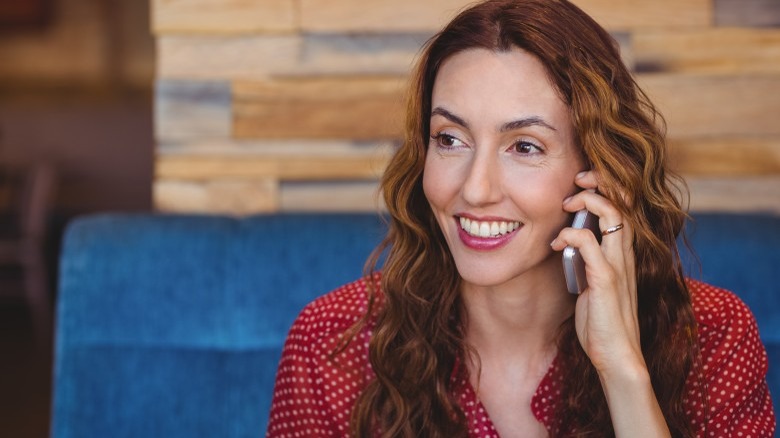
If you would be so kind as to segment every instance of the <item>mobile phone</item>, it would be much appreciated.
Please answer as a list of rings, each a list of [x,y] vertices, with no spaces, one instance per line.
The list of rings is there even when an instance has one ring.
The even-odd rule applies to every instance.
[[[572,294],[580,294],[587,288],[587,284],[584,261],[578,249],[568,246],[563,251],[563,263],[564,273],[568,290]],[[601,235],[599,227],[599,218],[594,214],[584,209],[577,212],[574,217],[572,224],[572,228],[583,229],[590,229],[594,234],[600,243]]]

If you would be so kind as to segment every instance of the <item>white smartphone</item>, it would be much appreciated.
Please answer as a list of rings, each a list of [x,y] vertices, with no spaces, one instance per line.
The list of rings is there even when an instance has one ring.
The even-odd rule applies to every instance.
[[[563,267],[568,291],[573,294],[581,294],[587,287],[585,264],[579,250],[568,245],[563,251]],[[574,217],[572,224],[572,228],[585,229],[590,229],[600,242],[601,236],[599,225],[599,218],[594,214],[584,209],[577,212]]]

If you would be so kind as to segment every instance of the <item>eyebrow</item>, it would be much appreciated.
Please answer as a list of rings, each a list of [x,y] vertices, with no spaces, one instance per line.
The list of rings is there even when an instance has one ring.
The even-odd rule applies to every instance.
[[[469,128],[468,124],[461,118],[453,114],[445,109],[440,107],[436,107],[436,108],[432,110],[431,117],[435,115],[439,115],[455,123],[464,127],[465,128]]]
[[[557,132],[557,129],[552,126],[539,116],[531,116],[505,123],[500,128],[499,132],[506,132],[531,126],[539,126]],[[439,115],[465,128],[469,127],[466,121],[445,109],[440,107],[436,107],[431,111],[431,116]]]
[[[547,123],[541,118],[537,116],[533,116],[509,122],[501,126],[500,132],[506,132],[527,127],[532,126],[538,126],[546,128],[553,131],[557,131],[554,127]]]

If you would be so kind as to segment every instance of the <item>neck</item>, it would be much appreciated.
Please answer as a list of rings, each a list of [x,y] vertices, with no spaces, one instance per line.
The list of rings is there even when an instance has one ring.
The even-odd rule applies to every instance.
[[[481,286],[470,284],[463,284],[462,293],[466,314],[466,340],[482,357],[487,356],[511,357],[527,361],[534,361],[540,357],[548,357],[551,351],[555,351],[556,337],[561,324],[573,313],[576,297],[567,294],[562,272],[560,276],[555,275],[536,276],[536,278],[518,278],[504,284],[492,286]]]

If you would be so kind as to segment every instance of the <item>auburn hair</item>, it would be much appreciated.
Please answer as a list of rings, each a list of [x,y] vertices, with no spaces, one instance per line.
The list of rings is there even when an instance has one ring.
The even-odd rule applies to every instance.
[[[390,219],[388,235],[367,264],[369,273],[375,271],[380,253],[385,253],[380,291],[370,291],[370,307],[379,314],[369,346],[370,363],[376,376],[359,396],[352,414],[352,431],[356,436],[463,437],[469,435],[464,414],[451,393],[450,380],[454,365],[470,347],[464,342],[462,301],[459,292],[460,276],[423,192],[422,178],[428,142],[432,92],[438,69],[447,58],[467,49],[480,48],[498,52],[519,48],[537,57],[546,68],[549,78],[571,111],[577,145],[593,169],[601,176],[599,191],[616,205],[633,230],[642,350],[649,369],[655,393],[673,437],[694,435],[683,405],[686,394],[686,379],[696,359],[695,322],[689,293],[684,280],[676,242],[687,218],[680,201],[679,179],[667,170],[664,121],[622,62],[616,42],[599,24],[567,0],[495,0],[477,4],[460,13],[425,45],[412,76],[409,90],[404,142],[389,163],[380,183]],[[606,400],[597,373],[577,340],[572,317],[561,326],[558,339],[558,360],[564,377],[553,436],[609,436],[614,434]]]

